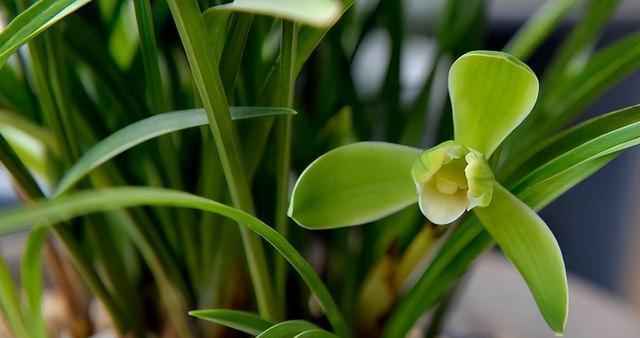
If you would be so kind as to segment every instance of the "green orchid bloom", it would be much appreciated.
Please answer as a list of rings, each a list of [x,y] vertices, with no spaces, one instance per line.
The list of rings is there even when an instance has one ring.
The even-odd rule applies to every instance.
[[[337,148],[318,158],[301,174],[294,188],[288,215],[302,226],[311,229],[326,229],[357,225],[375,221],[417,202],[426,218],[437,224],[449,224],[470,210],[476,216],[527,282],[544,318],[554,332],[561,334],[567,321],[568,295],[565,269],[559,247],[551,231],[535,212],[495,180],[487,160],[504,140],[527,116],[534,106],[538,93],[538,79],[526,64],[505,53],[489,51],[474,51],[461,56],[452,66],[449,75],[449,91],[453,108],[454,138],[425,151],[411,147],[381,142],[361,142]]]
[[[455,136],[453,141],[447,141],[423,153],[413,167],[412,174],[418,190],[420,208],[425,216],[434,223],[440,224],[450,223],[460,217],[465,210],[489,206],[493,191],[493,175],[486,161],[499,145],[526,117],[534,106],[538,92],[538,82],[534,73],[523,63],[505,53],[481,51],[468,53],[460,58],[452,65],[449,75],[449,88],[452,104]],[[477,79],[482,79],[482,83],[478,83]]]

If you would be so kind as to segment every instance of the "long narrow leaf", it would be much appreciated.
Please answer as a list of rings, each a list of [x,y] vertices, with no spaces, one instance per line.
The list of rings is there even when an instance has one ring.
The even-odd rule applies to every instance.
[[[540,107],[541,111],[547,118],[547,123],[544,127],[544,131],[552,132],[568,122],[576,113],[580,112],[607,90],[640,67],[640,34],[633,34],[610,45],[595,54],[578,73],[567,78],[554,92],[549,94]]]
[[[167,0],[168,4],[182,42],[196,87],[208,118],[210,132],[213,137],[226,181],[233,204],[242,210],[253,213],[255,208],[250,189],[250,185],[245,168],[242,162],[237,134],[229,115],[229,103],[221,77],[220,70],[213,47],[209,42],[207,30],[197,1],[187,0]],[[273,294],[271,277],[267,270],[266,255],[259,239],[244,227],[240,227],[240,231],[245,255],[254,292],[260,314],[269,319],[273,319],[278,317]]]
[[[0,307],[11,328],[12,331],[17,338],[25,338],[29,337],[25,319],[21,310],[19,296],[7,264],[4,257],[0,257]]]
[[[218,214],[234,220],[241,224],[245,224],[247,228],[263,238],[281,253],[286,260],[290,263],[309,287],[323,308],[332,327],[343,337],[349,337],[349,329],[340,311],[326,287],[308,262],[278,232],[255,217],[238,209],[201,197],[180,191],[143,187],[122,187],[116,188],[90,190],[74,194],[54,200],[37,202],[19,207],[6,210],[0,215],[0,235],[28,228],[30,224],[52,224],[93,213],[114,210],[122,208],[138,206],[161,206],[190,208]]]
[[[580,0],[549,0],[541,7],[536,11],[534,15],[530,17],[524,25],[505,46],[504,50],[519,59],[526,60],[531,54],[556,26],[565,18],[567,14]]]
[[[607,164],[620,154],[616,152],[587,161],[550,178],[546,180],[539,182],[532,186],[519,189],[512,189],[520,198],[528,204],[534,206],[543,206],[547,205],[568,190]]]
[[[210,309],[208,310],[200,310],[190,311],[189,314],[200,319],[206,320],[238,330],[253,335],[258,335],[269,328],[274,325],[274,324],[269,321],[264,319],[258,315],[250,312],[221,309]]]
[[[552,62],[547,71],[543,80],[543,92],[546,94],[562,81],[558,81],[574,58],[582,52],[586,46],[599,36],[603,26],[607,23],[619,4],[621,0],[588,0],[589,5],[586,12],[567,38],[562,44],[560,49],[554,57]]]
[[[276,324],[271,327],[260,334],[255,338],[292,338],[305,331],[317,329],[317,326],[313,324],[306,321],[300,320],[291,320]]]
[[[204,12],[205,18],[210,12],[221,11],[234,11],[273,16],[278,18],[291,20],[301,23],[319,27],[327,27],[331,26],[339,19],[342,12],[342,6],[340,1],[334,0],[316,0],[312,1],[280,0],[263,1],[255,0],[236,0],[228,4],[215,6]]]
[[[0,68],[6,62],[7,58],[21,46],[55,23],[92,0],[40,0],[16,17],[6,28],[0,35]]]
[[[44,145],[56,153],[60,150],[59,149],[55,139],[50,131],[38,125],[22,116],[7,110],[0,110],[0,126],[9,126],[17,129],[27,134],[40,141]]]
[[[46,242],[48,232],[48,228],[38,228],[30,232],[26,245],[21,265],[21,280],[26,300],[27,309],[25,313],[26,317],[29,318],[29,329],[33,338],[47,338],[46,326],[42,312],[43,277],[42,274],[42,249]]]
[[[121,153],[139,144],[158,136],[184,129],[205,125],[209,122],[203,108],[183,111],[159,114],[130,125],[102,140],[83,155],[74,166],[69,169],[59,183],[54,195],[59,195],[65,192],[92,170]],[[296,114],[293,110],[285,108],[253,107],[231,107],[230,111],[234,119],[244,119],[277,115],[287,115]]]
[[[573,167],[595,158],[616,152],[640,143],[640,104],[610,113],[587,121],[562,133],[542,144],[515,172],[511,173],[510,177],[521,177],[513,187],[517,191],[534,185]],[[516,180],[510,179],[506,183],[512,183]]]
[[[321,329],[311,329],[313,330],[308,330],[301,333],[295,336],[294,338],[337,338],[337,336],[331,333]]]

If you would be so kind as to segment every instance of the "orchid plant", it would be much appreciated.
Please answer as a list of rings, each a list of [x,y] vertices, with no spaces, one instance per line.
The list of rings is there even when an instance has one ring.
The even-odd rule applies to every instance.
[[[501,143],[527,116],[534,106],[538,93],[538,79],[528,66],[507,53],[488,51],[473,51],[462,56],[454,62],[449,73],[449,89],[453,111],[455,137],[423,152],[419,149],[393,144],[377,142],[356,143],[338,148],[320,157],[305,169],[295,185],[288,214],[301,226],[311,229],[323,229],[357,225],[378,220],[417,201],[424,216],[434,224],[449,224],[471,210],[524,277],[545,319],[554,332],[562,334],[566,322],[568,307],[567,281],[561,253],[555,238],[544,222],[534,211],[495,180],[489,160]]]
[[[634,33],[599,50],[593,48],[619,0],[549,0],[521,27],[502,51],[471,51],[482,48],[487,1],[443,0],[437,23],[427,32],[406,32],[406,2],[335,0],[0,0],[0,18],[9,20],[0,32],[0,159],[22,204],[0,210],[0,235],[21,231],[29,233],[17,278],[13,278],[13,263],[0,256],[0,313],[15,338],[88,337],[106,321],[106,330],[123,337],[219,338],[243,334],[265,338],[406,337],[427,312],[435,311],[424,336],[436,337],[456,286],[477,257],[497,244],[522,275],[551,331],[562,334],[567,318],[567,280],[558,244],[537,211],[614,159],[623,150],[640,143],[640,105],[623,108],[565,129],[566,125],[600,95],[640,67],[640,36]],[[410,34],[419,34],[437,43],[417,96],[404,98],[403,55]],[[390,41],[381,87],[368,95],[352,70],[362,67],[369,38],[383,31]],[[574,7],[585,10],[540,78],[524,63]],[[48,312],[64,313],[63,324],[49,322]],[[65,307],[50,308],[50,294],[64,300]],[[437,145],[425,151],[427,137]],[[447,81],[438,78],[449,70],[447,97]],[[43,284],[45,271],[52,285]]]

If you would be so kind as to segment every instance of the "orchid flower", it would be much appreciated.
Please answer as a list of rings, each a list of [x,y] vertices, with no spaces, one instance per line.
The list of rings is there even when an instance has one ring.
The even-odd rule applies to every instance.
[[[536,213],[497,181],[487,161],[505,139],[527,116],[534,106],[538,93],[538,79],[527,65],[506,53],[489,51],[474,51],[463,55],[453,63],[449,73],[449,90],[452,106],[454,129],[454,138],[425,151],[407,146],[378,142],[360,142],[335,149],[317,159],[301,174],[294,188],[288,215],[302,226],[311,229],[324,229],[358,225],[378,220],[417,202],[425,217],[435,224],[448,224],[458,219],[466,212],[471,210],[525,279],[546,321],[555,333],[563,332],[567,317],[568,295],[565,269],[559,247],[552,233]]]

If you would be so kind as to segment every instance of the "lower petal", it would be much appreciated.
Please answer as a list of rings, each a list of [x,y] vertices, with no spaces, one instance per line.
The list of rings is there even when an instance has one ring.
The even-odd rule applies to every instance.
[[[465,211],[468,205],[468,201],[465,190],[459,190],[452,194],[445,194],[439,191],[436,186],[436,180],[433,179],[423,184],[419,188],[419,205],[422,212],[430,221],[436,224],[447,224],[452,222],[459,218]]]

